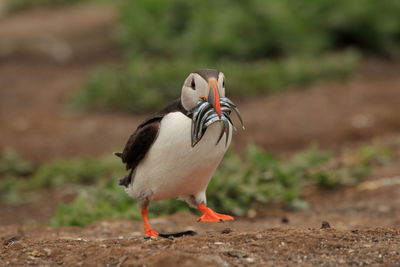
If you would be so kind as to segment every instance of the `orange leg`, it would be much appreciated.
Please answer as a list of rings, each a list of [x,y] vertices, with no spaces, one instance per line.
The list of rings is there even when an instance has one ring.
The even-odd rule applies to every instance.
[[[234,220],[234,218],[232,216],[221,214],[215,212],[204,204],[200,204],[199,203],[198,208],[203,215],[197,220],[200,222],[219,222],[229,220]]]
[[[159,234],[152,229],[149,222],[148,217],[148,210],[149,209],[145,208],[141,210],[142,219],[143,219],[144,228],[146,236],[152,237],[159,236]]]

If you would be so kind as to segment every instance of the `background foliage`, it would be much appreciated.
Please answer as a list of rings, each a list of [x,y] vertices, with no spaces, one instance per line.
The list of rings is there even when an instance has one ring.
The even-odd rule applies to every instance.
[[[245,217],[249,210],[256,210],[260,204],[277,203],[292,209],[302,209],[308,205],[300,198],[304,188],[312,186],[322,189],[333,189],[342,186],[355,184],[368,174],[370,167],[374,164],[385,162],[390,158],[390,150],[380,147],[366,146],[356,150],[348,150],[333,158],[330,153],[319,150],[315,146],[294,155],[290,158],[283,160],[254,146],[250,146],[242,157],[230,151],[225,157],[221,167],[217,171],[207,190],[208,202],[209,206],[219,211]],[[125,176],[125,171],[122,166],[119,159],[115,157],[91,158],[85,158],[70,160],[59,160],[47,163],[34,168],[31,163],[24,160],[14,152],[7,152],[0,159],[1,172],[0,187],[0,197],[2,201],[11,204],[19,204],[39,199],[44,190],[69,187],[78,194],[72,203],[60,204],[51,222],[52,226],[71,225],[82,226],[102,218],[123,218],[140,219],[140,213],[134,199],[130,197],[124,192],[123,187],[117,185],[117,178]],[[151,204],[150,210],[153,215],[170,214],[182,209],[187,209],[187,205],[181,201],[170,199]]]
[[[189,70],[195,70],[212,64],[203,64],[181,60],[167,61],[138,59],[127,62],[122,69],[116,70],[112,67],[101,68],[94,72],[83,90],[74,96],[74,102],[76,106],[84,109],[88,107],[108,109],[122,109],[134,112],[154,111],[161,106],[180,96],[182,84]],[[359,59],[358,53],[349,50],[344,53],[332,55],[323,56],[317,61],[308,57],[298,57],[279,60],[265,60],[254,62],[237,63],[226,61],[213,64],[213,68],[224,70],[225,75],[229,75],[227,81],[228,95],[240,97],[275,92],[280,90],[306,86],[317,81],[336,81],[344,80],[350,77]]]
[[[212,0],[198,1],[170,0],[129,1],[120,1],[120,27],[118,40],[124,48],[126,56],[125,64],[116,69],[109,67],[96,71],[79,94],[72,99],[80,108],[119,108],[137,112],[141,111],[152,110],[179,96],[183,80],[189,72],[199,68],[216,68],[224,71],[227,77],[229,94],[243,96],[250,92],[255,93],[273,92],[288,88],[300,88],[320,80],[340,80],[350,77],[356,67],[360,54],[377,54],[389,57],[395,57],[399,55],[400,24],[398,18],[400,11],[400,2],[396,0],[367,0],[351,1],[341,0],[333,2],[328,0],[310,1],[273,0],[269,1],[254,0],[244,1]]]
[[[120,22],[117,39],[125,51],[125,63],[118,67],[103,67],[95,72],[84,87],[72,98],[75,105],[80,108],[118,108],[136,112],[144,112],[158,108],[179,95],[182,82],[189,72],[199,68],[216,68],[224,71],[227,77],[229,93],[240,96],[257,93],[273,92],[285,89],[301,88],[314,82],[328,80],[342,80],[350,77],[356,67],[361,55],[379,55],[392,58],[399,56],[400,33],[400,25],[398,17],[400,13],[400,2],[396,0],[364,0],[352,1],[340,0],[333,2],[328,0],[308,1],[304,0],[294,1],[288,0],[210,1],[158,0],[140,1],[120,0],[114,2],[119,6]],[[99,0],[39,0],[35,1],[19,0],[7,0],[8,10],[18,10],[38,5],[65,4]]]
[[[306,207],[307,203],[300,198],[305,187],[314,186],[324,189],[332,189],[346,185],[352,185],[358,182],[367,175],[372,164],[385,162],[391,153],[386,149],[371,147],[364,147],[355,151],[347,151],[341,160],[336,161],[326,152],[321,151],[314,147],[299,153],[287,160],[281,160],[272,155],[254,146],[250,146],[242,158],[230,151],[225,157],[222,165],[214,176],[207,190],[207,204],[218,211],[229,213],[239,216],[245,216],[249,210],[255,210],[261,204],[280,203],[291,209],[301,209]],[[117,186],[115,180],[101,181],[97,186],[83,189],[73,203],[60,205],[50,224],[55,226],[68,225],[85,225],[101,218],[123,218],[140,219],[140,213],[135,201],[127,195],[121,187]],[[187,210],[187,205],[183,202],[172,199],[151,203],[150,211],[153,215],[170,214],[182,209]]]
[[[400,4],[397,0],[385,0],[381,1],[367,0],[351,1],[341,0],[333,2],[328,0],[308,1],[277,0],[265,1],[260,0],[238,1],[222,0],[217,2],[209,0],[197,1],[171,0],[173,1],[153,0],[149,1],[122,1],[121,18],[123,29],[122,40],[129,52],[148,56],[173,59],[177,56],[193,60],[204,59],[216,60],[225,59],[242,61],[257,60],[261,58],[278,58],[302,54],[317,54],[342,47],[353,46],[363,50],[393,55],[398,52],[400,27],[398,20]]]

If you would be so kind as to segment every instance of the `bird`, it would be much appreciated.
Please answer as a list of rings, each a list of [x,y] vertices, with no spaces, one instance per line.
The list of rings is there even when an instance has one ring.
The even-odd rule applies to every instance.
[[[119,184],[125,187],[126,194],[137,199],[143,223],[145,235],[149,237],[155,237],[160,235],[150,225],[148,217],[148,209],[150,202],[171,198],[176,198],[186,201],[190,207],[197,208],[202,214],[198,222],[217,222],[234,220],[233,216],[217,213],[207,206],[206,195],[206,190],[210,180],[221,161],[231,142],[234,127],[230,118],[231,110],[235,111],[243,125],[241,117],[236,105],[225,96],[225,78],[224,73],[214,69],[200,69],[189,74],[183,84],[180,97],[156,113],[144,120],[129,138],[122,152],[113,153],[123,161],[130,173],[120,180]]]

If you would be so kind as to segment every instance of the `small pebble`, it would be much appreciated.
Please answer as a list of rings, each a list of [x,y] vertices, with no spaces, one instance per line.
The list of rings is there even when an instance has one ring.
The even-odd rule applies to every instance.
[[[246,261],[249,263],[254,263],[255,262],[255,258],[246,258]]]
[[[20,237],[19,236],[16,236],[12,237],[4,241],[3,244],[6,248],[7,247],[11,245],[15,242],[19,241],[20,239]]]
[[[44,251],[47,255],[48,256],[50,256],[52,254],[52,250],[48,248],[45,248],[43,249]]]
[[[320,229],[327,229],[332,227],[330,225],[329,222],[326,221],[322,221],[322,224]]]
[[[153,240],[154,241],[159,240],[159,237],[155,236],[150,236],[152,237],[146,236],[143,238],[146,240]]]
[[[237,258],[246,258],[249,256],[245,253],[240,251],[228,251],[224,253],[226,254],[226,255],[230,257]]]
[[[257,214],[256,210],[252,209],[250,209],[249,211],[248,209],[247,216],[250,218],[254,218],[258,215]]]
[[[232,229],[228,228],[225,229],[220,232],[223,234],[228,234],[232,232]]]

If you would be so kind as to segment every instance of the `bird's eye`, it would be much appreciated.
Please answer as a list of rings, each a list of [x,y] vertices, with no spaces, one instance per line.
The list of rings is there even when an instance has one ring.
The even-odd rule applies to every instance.
[[[195,85],[196,87],[194,79],[192,79],[190,86],[194,91],[195,89]]]

